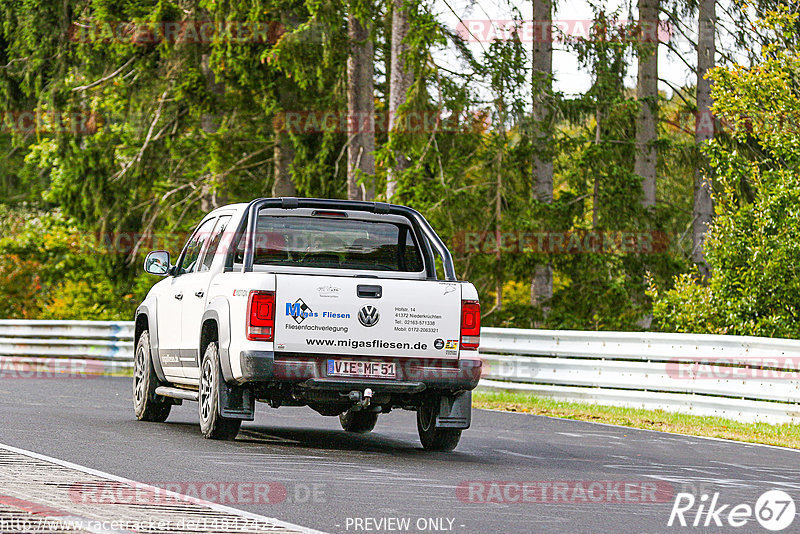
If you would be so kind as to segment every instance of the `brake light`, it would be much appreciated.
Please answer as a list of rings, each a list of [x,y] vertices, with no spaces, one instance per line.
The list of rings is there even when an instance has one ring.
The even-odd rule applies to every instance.
[[[259,291],[252,291],[249,296],[248,305],[248,310],[247,339],[259,341],[273,341],[274,337],[275,297],[275,292]]]
[[[480,342],[480,305],[478,301],[470,301],[462,300],[461,317],[461,348],[467,350],[477,350]]]
[[[347,212],[333,211],[316,210],[312,212],[312,216],[331,217],[336,217],[347,218]]]

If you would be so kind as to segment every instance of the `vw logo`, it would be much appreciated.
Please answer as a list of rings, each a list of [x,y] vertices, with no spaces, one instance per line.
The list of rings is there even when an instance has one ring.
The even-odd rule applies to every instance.
[[[379,319],[379,312],[374,306],[368,305],[362,307],[359,312],[358,315],[359,322],[366,327],[371,327],[378,323]]]

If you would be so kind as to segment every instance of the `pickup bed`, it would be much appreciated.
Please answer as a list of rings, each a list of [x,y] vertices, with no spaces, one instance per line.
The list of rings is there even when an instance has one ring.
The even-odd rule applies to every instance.
[[[135,314],[134,408],[138,420],[165,421],[173,404],[197,400],[202,434],[209,438],[234,439],[243,420],[253,420],[256,400],[273,406],[308,406],[323,415],[338,416],[345,431],[366,432],[374,429],[378,416],[397,408],[416,411],[419,436],[425,449],[452,450],[471,421],[471,391],[477,385],[482,368],[479,356],[480,314],[477,291],[472,284],[457,280],[450,252],[420,213],[403,206],[361,201],[279,198],[225,206],[212,211],[199,223],[173,265],[167,251],[151,251],[145,261],[145,271],[165,278],[153,287]],[[436,274],[438,258],[443,276]]]

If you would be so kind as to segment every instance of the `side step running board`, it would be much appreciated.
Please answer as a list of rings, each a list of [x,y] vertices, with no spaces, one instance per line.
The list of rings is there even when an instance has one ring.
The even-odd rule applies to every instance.
[[[155,393],[162,396],[185,400],[198,401],[200,392],[196,391],[164,386],[160,386],[156,388]]]

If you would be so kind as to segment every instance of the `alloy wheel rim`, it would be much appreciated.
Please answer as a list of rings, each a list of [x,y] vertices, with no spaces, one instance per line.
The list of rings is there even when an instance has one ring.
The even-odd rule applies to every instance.
[[[201,381],[200,394],[201,416],[204,420],[208,420],[211,409],[211,391],[213,375],[212,368],[210,360],[206,360],[203,366],[203,373]]]
[[[136,403],[140,405],[143,401],[144,397],[144,350],[141,346],[137,351],[136,356],[136,360],[134,372],[134,391]]]

